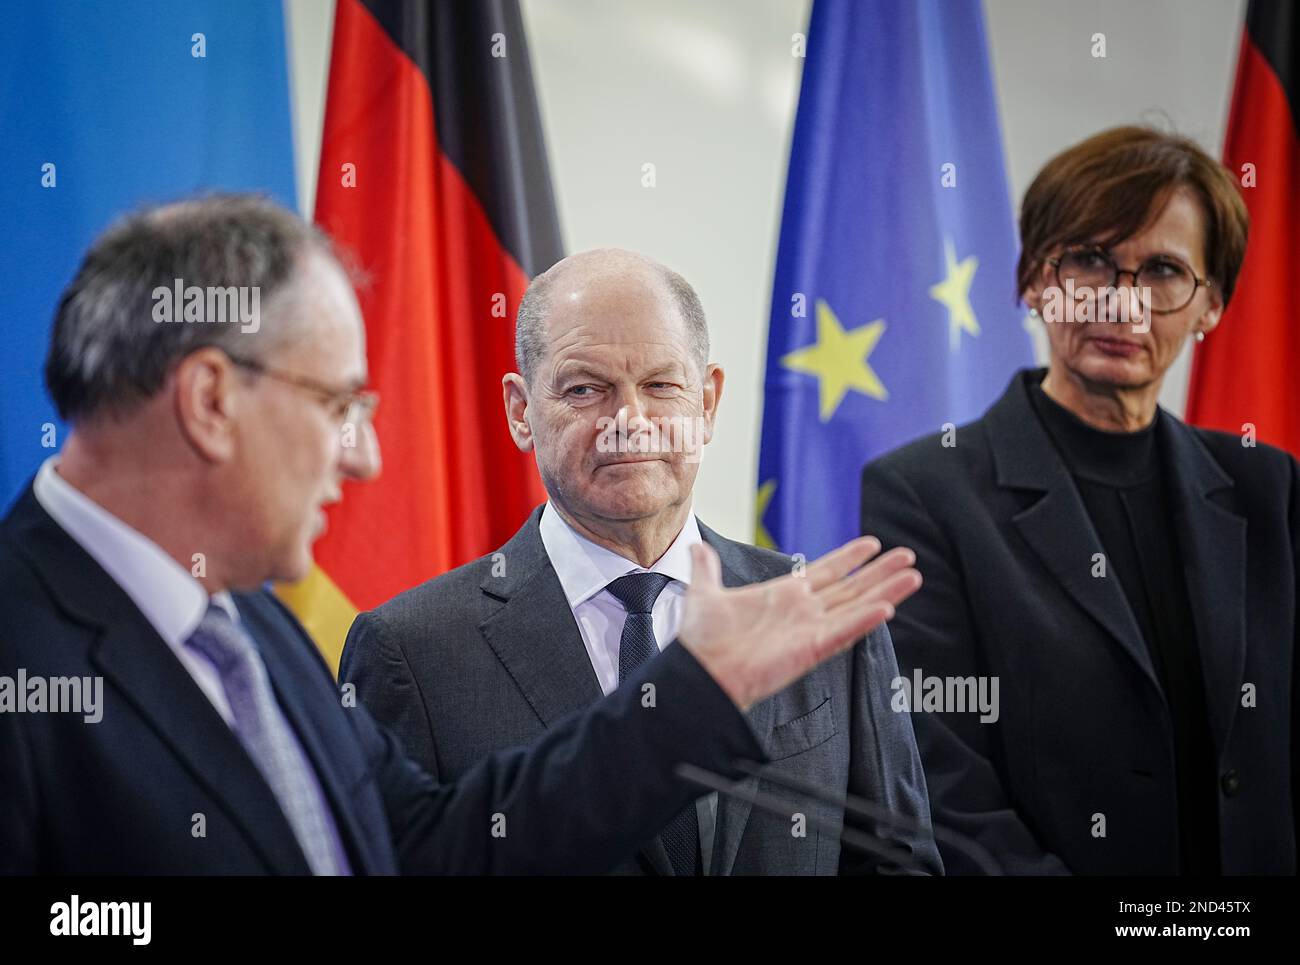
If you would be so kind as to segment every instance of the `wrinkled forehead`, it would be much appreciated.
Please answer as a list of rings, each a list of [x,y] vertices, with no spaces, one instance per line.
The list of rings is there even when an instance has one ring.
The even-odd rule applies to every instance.
[[[579,361],[627,369],[685,363],[690,357],[688,332],[678,307],[660,275],[633,266],[619,271],[570,273],[558,279],[552,290],[546,321],[550,361],[553,367]]]

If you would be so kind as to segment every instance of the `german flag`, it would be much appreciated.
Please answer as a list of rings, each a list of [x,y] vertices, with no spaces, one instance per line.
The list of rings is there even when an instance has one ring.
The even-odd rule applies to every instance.
[[[279,591],[310,631],[336,671],[347,629],[358,611],[504,544],[545,495],[531,457],[517,452],[506,427],[499,380],[514,367],[513,319],[529,279],[561,258],[562,246],[522,22],[516,0],[434,3],[412,0],[339,0],[336,10],[315,217],[322,228],[354,255],[368,280],[358,292],[365,318],[371,380],[382,401],[375,423],[385,464],[377,481],[346,488],[343,501],[330,508],[328,530],[315,547],[316,566],[304,581]]]
[[[1252,424],[1256,438],[1300,455],[1300,382],[1294,375],[1300,363],[1300,327],[1294,309],[1300,265],[1300,113],[1299,8],[1290,0],[1251,0],[1243,32],[1224,154],[1225,165],[1240,179],[1251,222],[1247,252],[1234,297],[1218,328],[1197,346],[1193,360],[1186,421],[1201,426],[1239,434]]]

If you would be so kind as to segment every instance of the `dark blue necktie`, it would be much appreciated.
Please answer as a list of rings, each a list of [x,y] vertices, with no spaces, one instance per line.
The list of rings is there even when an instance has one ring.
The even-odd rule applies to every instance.
[[[619,684],[659,652],[653,626],[652,612],[655,601],[672,578],[660,573],[634,573],[614,580],[605,588],[624,605],[627,614],[620,640],[619,661]],[[700,847],[696,808],[693,801],[672,819],[660,835],[676,875],[697,875],[700,871]]]

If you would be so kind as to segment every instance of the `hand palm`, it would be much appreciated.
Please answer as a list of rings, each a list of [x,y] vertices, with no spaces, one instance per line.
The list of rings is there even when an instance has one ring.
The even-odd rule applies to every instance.
[[[783,688],[893,615],[895,605],[920,587],[920,574],[910,567],[916,559],[909,549],[896,549],[863,566],[881,549],[877,540],[866,538],[851,542],[790,575],[738,588],[723,588],[719,561],[714,550],[703,545],[693,548],[694,575],[686,597],[680,638],[742,709]]]

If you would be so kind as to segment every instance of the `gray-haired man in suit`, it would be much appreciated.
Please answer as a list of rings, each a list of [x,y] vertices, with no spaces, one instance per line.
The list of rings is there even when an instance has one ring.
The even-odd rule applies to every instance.
[[[723,538],[696,520],[691,508],[701,446],[710,440],[725,378],[720,366],[708,363],[708,331],[700,301],[686,280],[651,259],[621,250],[596,250],[567,258],[533,281],[520,306],[517,324],[517,372],[503,377],[505,411],[516,445],[534,453],[549,499],[499,551],[407,591],[354,622],[340,668],[372,713],[398,733],[409,753],[441,780],[453,779],[494,750],[530,742],[560,718],[607,695],[676,636],[691,570],[691,547],[702,541],[718,551],[724,584],[737,587],[792,572],[792,558]],[[904,870],[942,871],[930,829],[927,793],[909,717],[890,710],[890,683],[898,673],[890,638],[883,624],[853,647],[751,709],[750,719],[771,763],[765,772],[863,796],[914,821],[921,831],[880,822],[865,828],[910,855]],[[789,816],[755,810],[738,798],[707,793],[675,818],[621,869],[666,874],[813,873],[900,868],[842,849],[836,829],[845,819],[840,809],[806,799],[792,801]],[[755,777],[747,788],[769,790]]]

